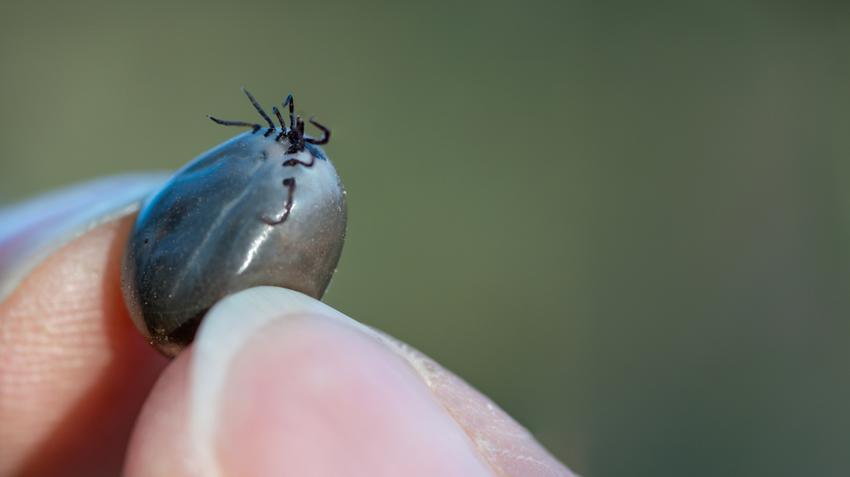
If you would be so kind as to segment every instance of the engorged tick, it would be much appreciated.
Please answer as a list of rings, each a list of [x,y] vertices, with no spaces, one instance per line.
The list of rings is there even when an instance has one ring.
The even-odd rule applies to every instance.
[[[332,276],[341,253],[346,227],[345,192],[333,166],[319,146],[328,143],[330,130],[310,118],[310,122],[323,133],[319,138],[305,136],[305,122],[296,114],[292,94],[283,101],[282,108],[290,110],[288,126],[277,106],[271,109],[280,124],[279,129],[253,96],[242,88],[267,125],[209,117],[218,124],[251,128],[245,132],[203,154],[182,168],[143,205],[132,231],[125,253],[122,274],[122,287],[132,320],[150,342],[166,355],[173,356],[190,342],[206,311],[224,296],[255,286],[272,285],[293,289],[320,299]]]

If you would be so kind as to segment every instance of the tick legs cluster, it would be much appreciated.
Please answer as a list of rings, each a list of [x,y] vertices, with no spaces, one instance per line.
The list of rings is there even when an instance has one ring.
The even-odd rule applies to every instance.
[[[289,127],[287,127],[280,110],[274,105],[272,110],[281,126],[281,131],[275,138],[276,143],[285,139],[290,143],[286,154],[294,154],[305,150],[307,144],[313,144],[320,145],[328,143],[330,136],[330,130],[310,117],[309,122],[322,131],[322,137],[317,139],[305,137],[304,131],[305,125],[303,119],[295,114],[295,110],[293,97],[290,93],[282,104],[283,109],[289,109]],[[294,177],[283,179],[283,184],[287,189],[287,198],[282,216],[276,219],[265,216],[260,217],[262,221],[271,226],[277,225],[286,221],[289,216],[294,203],[294,195],[296,187],[296,181]],[[256,110],[268,125],[262,137],[270,137],[277,129],[271,118],[264,110],[254,96],[244,88],[242,89]],[[215,123],[226,126],[251,127],[253,135],[265,128],[259,124],[242,121],[221,120],[212,116],[207,116]],[[311,167],[315,164],[316,158],[311,152],[311,162],[305,162],[295,158],[288,159],[281,165],[285,167],[303,166]]]
[[[330,136],[330,130],[310,117],[309,122],[323,132],[319,139],[306,137],[304,132],[305,124],[302,118],[295,114],[293,97],[290,93],[282,104],[284,109],[289,108],[289,127],[285,122],[279,109],[274,105],[273,111],[281,126],[281,132],[275,137],[275,141],[279,142],[283,139],[288,139],[290,146],[287,153],[295,153],[305,150],[305,143],[321,145],[328,143]],[[262,136],[267,137],[276,132],[276,127],[271,118],[260,105],[253,95],[244,88],[242,89],[254,107],[268,125]],[[207,116],[215,123],[226,126],[251,127],[253,135],[265,128],[259,124],[242,121],[223,120],[212,116]]]

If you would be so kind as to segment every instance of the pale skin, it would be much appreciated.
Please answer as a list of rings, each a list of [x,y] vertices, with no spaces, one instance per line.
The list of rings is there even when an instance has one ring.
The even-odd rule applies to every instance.
[[[487,398],[425,356],[310,299],[285,290],[257,289],[240,294],[214,310],[195,343],[171,362],[155,352],[134,328],[123,304],[119,281],[122,250],[135,214],[127,212],[76,237],[37,261],[0,304],[0,476],[32,475],[225,476],[297,475],[302,476],[347,475],[569,476],[573,474]],[[33,228],[0,235],[0,247],[29,238]],[[229,333],[233,314],[255,325],[254,331]]]

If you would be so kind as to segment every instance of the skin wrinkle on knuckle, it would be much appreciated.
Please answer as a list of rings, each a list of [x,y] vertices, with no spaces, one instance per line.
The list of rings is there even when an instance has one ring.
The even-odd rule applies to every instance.
[[[563,464],[550,457],[529,431],[515,421],[488,398],[470,386],[464,381],[412,346],[372,328],[367,328],[405,360],[432,391],[436,398],[463,430],[481,455],[499,477],[524,476],[531,466],[537,475],[552,476],[574,476]]]

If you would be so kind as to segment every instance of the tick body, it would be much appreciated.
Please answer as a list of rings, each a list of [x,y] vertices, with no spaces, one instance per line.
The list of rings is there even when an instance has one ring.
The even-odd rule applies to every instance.
[[[146,201],[134,225],[124,257],[122,288],[134,323],[153,345],[165,354],[173,356],[190,342],[203,316],[210,307],[225,296],[253,286],[266,285],[286,287],[320,299],[335,270],[342,249],[346,224],[345,193],[335,169],[318,144],[326,142],[329,131],[322,126],[323,138],[315,139],[303,135],[304,123],[294,115],[291,95],[283,105],[290,108],[290,126],[286,124],[276,107],[274,112],[281,124],[277,128],[249,93],[251,101],[269,123],[268,127],[239,121],[212,120],[220,124],[250,127],[247,131],[201,155],[176,173],[160,190]]]

